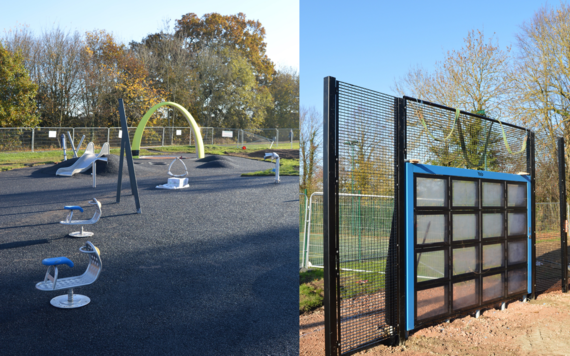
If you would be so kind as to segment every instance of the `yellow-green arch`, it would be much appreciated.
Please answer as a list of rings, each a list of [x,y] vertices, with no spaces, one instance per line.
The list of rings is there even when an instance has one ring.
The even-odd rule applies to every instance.
[[[136,130],[133,140],[132,146],[133,156],[138,156],[139,154],[142,135],[148,121],[153,113],[159,108],[163,106],[170,106],[177,109],[186,118],[190,125],[194,135],[197,159],[204,158],[205,154],[203,142],[199,127],[189,112],[182,106],[173,102],[162,102],[152,107],[142,118]]]

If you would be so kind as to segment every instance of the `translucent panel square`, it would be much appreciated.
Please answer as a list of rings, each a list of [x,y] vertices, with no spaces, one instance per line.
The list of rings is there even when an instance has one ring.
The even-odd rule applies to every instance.
[[[500,237],[504,236],[504,213],[494,213],[490,214],[488,213],[486,214],[482,214],[482,222],[483,238]]]
[[[508,236],[522,235],[526,235],[527,228],[526,213],[508,213]]]
[[[446,314],[448,311],[447,285],[438,287],[422,290],[417,292],[417,319],[419,320],[437,316],[438,315]]]
[[[502,273],[500,274],[483,277],[483,296],[482,300],[484,302],[498,298],[503,297],[504,291],[504,278]]]
[[[504,266],[504,255],[503,244],[495,244],[491,245],[483,245],[483,269],[485,270],[493,268],[500,267]]]
[[[453,226],[452,233],[452,237],[453,241],[467,240],[474,239],[478,238],[478,214],[453,214],[452,219]]]
[[[455,207],[478,207],[478,181],[470,181],[452,180],[452,205]]]
[[[504,194],[503,192],[504,186],[502,183],[498,183],[482,182],[482,206],[485,207],[504,207]]]
[[[447,206],[447,180],[442,179],[424,178],[417,178],[417,186],[416,190],[417,196],[417,206],[430,207],[443,207]]]
[[[417,282],[432,280],[446,277],[446,269],[447,263],[445,250],[440,250],[436,251],[432,251],[428,252],[417,253]]]
[[[519,292],[527,291],[527,273],[526,269],[517,269],[519,270],[508,271],[508,293],[511,294]]]
[[[418,213],[416,228],[417,244],[427,244],[434,243],[443,242],[447,241],[447,231],[446,216],[442,214],[434,215],[419,215]]]
[[[459,248],[453,249],[453,275],[457,275],[465,273],[476,272],[477,270],[477,247],[473,246],[474,247]]]
[[[526,203],[527,186],[523,184],[507,184],[508,207],[526,207],[527,201]]]
[[[478,304],[478,300],[477,285],[476,280],[468,280],[470,281],[459,282],[453,284],[453,309],[455,310],[464,308]]]
[[[523,263],[527,261],[527,252],[526,241],[522,241],[508,242],[508,261],[509,265],[519,263]]]

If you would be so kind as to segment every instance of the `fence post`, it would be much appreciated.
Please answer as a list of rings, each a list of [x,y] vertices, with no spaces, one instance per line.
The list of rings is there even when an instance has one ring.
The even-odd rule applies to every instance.
[[[276,147],[278,147],[279,137],[279,131],[276,127],[275,131],[276,129]]]
[[[561,244],[562,285],[563,294],[568,292],[568,268],[567,233],[566,235],[567,223],[567,217],[565,208],[566,204],[565,179],[565,161],[564,150],[565,146],[564,142],[564,138],[560,137],[557,141],[558,145],[559,193],[560,226]]]
[[[406,224],[405,220],[406,198],[405,183],[406,185],[405,168],[405,160],[407,155],[406,132],[407,123],[406,108],[406,99],[396,98],[394,104],[395,108],[394,133],[395,140],[394,151],[394,161],[395,179],[394,183],[395,195],[395,199],[392,228],[391,239],[392,251],[396,250],[397,259],[395,264],[396,274],[395,278],[390,285],[396,285],[396,308],[387,308],[387,310],[396,310],[396,315],[389,319],[397,326],[397,338],[400,345],[404,343],[407,335],[406,331],[407,327],[406,312],[406,262]]]
[[[107,141],[110,145],[110,128],[107,128],[108,132],[106,133],[108,134],[107,137]]]
[[[162,141],[161,146],[164,146],[165,130],[164,126],[163,128],[162,126]]]
[[[31,146],[31,148],[32,154],[34,151],[34,146],[35,132],[35,128],[32,128]]]
[[[336,78],[328,76],[324,78],[323,127],[323,224],[324,280],[324,298],[323,303],[325,307],[325,356],[340,356],[340,325],[338,311],[340,301],[338,297],[339,268],[338,221],[337,209],[338,205],[338,147],[337,134],[338,114],[337,109],[338,101]]]

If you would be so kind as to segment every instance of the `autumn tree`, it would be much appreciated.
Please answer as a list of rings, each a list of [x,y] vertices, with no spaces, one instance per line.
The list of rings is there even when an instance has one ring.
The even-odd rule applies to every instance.
[[[153,86],[162,92],[166,100],[175,102],[189,109],[195,100],[193,87],[196,75],[193,69],[193,57],[191,52],[184,47],[184,38],[170,31],[168,20],[161,31],[147,36],[140,43],[131,41],[130,45],[138,60],[142,62],[148,73],[148,77],[152,79]],[[178,114],[175,110],[172,117],[175,122]],[[185,118],[180,124],[186,124]]]
[[[8,50],[0,43],[0,126],[5,127],[36,127],[39,123],[39,119],[36,112],[36,104],[34,100],[38,86],[32,82],[27,71],[24,66],[22,56],[19,52],[13,53]]]
[[[266,87],[259,87],[252,69],[247,60],[239,52],[225,48],[220,50],[210,49],[205,49],[196,54],[194,61],[196,75],[194,88],[196,100],[193,107],[202,126],[209,126],[243,128],[256,128],[262,125],[266,116],[267,110],[273,106],[271,94]]]
[[[248,20],[245,14],[241,13],[226,16],[215,13],[205,14],[201,19],[195,13],[188,13],[176,22],[176,34],[184,38],[189,51],[194,53],[207,49],[213,49],[226,48],[236,50],[252,67],[257,80],[260,85],[265,85],[273,80],[274,66],[266,54],[265,30],[259,21]]]
[[[84,115],[90,122],[90,126],[120,126],[117,105],[119,98],[123,98],[126,104],[126,113],[131,125],[136,125],[149,108],[162,101],[161,92],[152,86],[147,77],[147,72],[143,65],[125,45],[117,43],[112,35],[104,31],[86,32],[85,43],[81,56],[83,67],[81,80],[82,96],[82,107]],[[158,119],[157,115],[154,120]]]
[[[273,98],[274,103],[274,107],[268,111],[264,126],[267,127],[294,128],[299,127],[299,75],[293,68],[283,68],[278,70],[269,86],[269,90]]]

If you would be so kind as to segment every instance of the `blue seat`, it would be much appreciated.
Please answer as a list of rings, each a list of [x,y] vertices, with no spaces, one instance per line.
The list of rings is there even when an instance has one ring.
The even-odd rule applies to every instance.
[[[69,210],[78,210],[82,212],[84,212],[83,208],[82,208],[79,206],[64,206],[64,209]]]
[[[61,264],[65,264],[69,266],[70,267],[74,267],[74,266],[73,262],[66,257],[56,257],[54,258],[47,258],[43,260],[42,259],[42,264],[46,266],[56,266]]]

